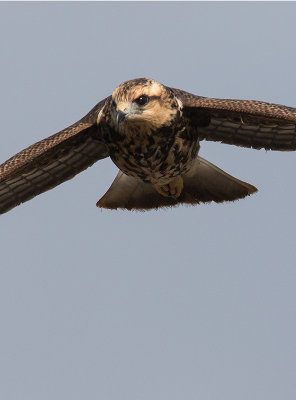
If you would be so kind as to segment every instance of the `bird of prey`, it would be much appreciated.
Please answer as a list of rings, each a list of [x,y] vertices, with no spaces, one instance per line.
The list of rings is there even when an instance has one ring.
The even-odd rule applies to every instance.
[[[86,115],[79,121],[55,134],[28,147],[15,155],[0,166],[0,213],[4,213],[23,202],[70,179],[97,161],[109,156],[119,169],[119,173],[106,193],[97,203],[98,207],[110,209],[144,210],[175,206],[181,203],[194,204],[213,201],[217,202],[232,201],[242,198],[257,191],[255,187],[228,174],[209,162],[199,157],[198,153],[202,139],[257,149],[276,150],[296,150],[296,108],[251,100],[239,100],[207,98],[169,87],[149,78],[140,78],[127,81],[119,85],[110,96],[101,101]]]

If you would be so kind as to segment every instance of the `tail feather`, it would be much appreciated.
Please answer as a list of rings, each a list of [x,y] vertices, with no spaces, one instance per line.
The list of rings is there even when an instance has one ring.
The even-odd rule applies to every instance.
[[[255,187],[230,175],[204,159],[197,157],[188,173],[182,176],[184,183],[184,188],[179,198],[165,197],[159,194],[151,184],[143,182],[120,171],[110,187],[103,197],[97,202],[97,206],[101,208],[114,209],[141,210],[156,209],[162,207],[172,207],[181,204],[196,204],[214,201],[215,202],[232,201],[243,198],[257,191]]]

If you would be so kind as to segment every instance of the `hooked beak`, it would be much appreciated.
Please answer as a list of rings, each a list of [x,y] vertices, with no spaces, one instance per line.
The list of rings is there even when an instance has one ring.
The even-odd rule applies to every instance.
[[[118,110],[116,112],[115,124],[117,131],[119,128],[119,126],[122,121],[126,118],[126,113],[122,112],[124,111]]]
[[[119,127],[122,121],[124,121],[127,116],[127,115],[129,112],[129,104],[125,102],[119,102],[117,105],[116,109],[115,120],[115,127],[118,132],[119,128]]]

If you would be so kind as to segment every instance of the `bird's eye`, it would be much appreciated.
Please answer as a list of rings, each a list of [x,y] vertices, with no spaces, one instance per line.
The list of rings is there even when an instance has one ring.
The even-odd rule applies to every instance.
[[[135,101],[138,105],[142,106],[148,103],[149,99],[150,98],[146,95],[143,95],[134,100],[134,103]]]

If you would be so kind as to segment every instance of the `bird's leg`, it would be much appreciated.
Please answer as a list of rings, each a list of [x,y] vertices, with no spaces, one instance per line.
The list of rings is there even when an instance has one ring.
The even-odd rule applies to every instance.
[[[182,177],[179,175],[176,177],[166,185],[154,185],[154,187],[162,196],[178,198],[180,195],[183,189],[183,181]]]

